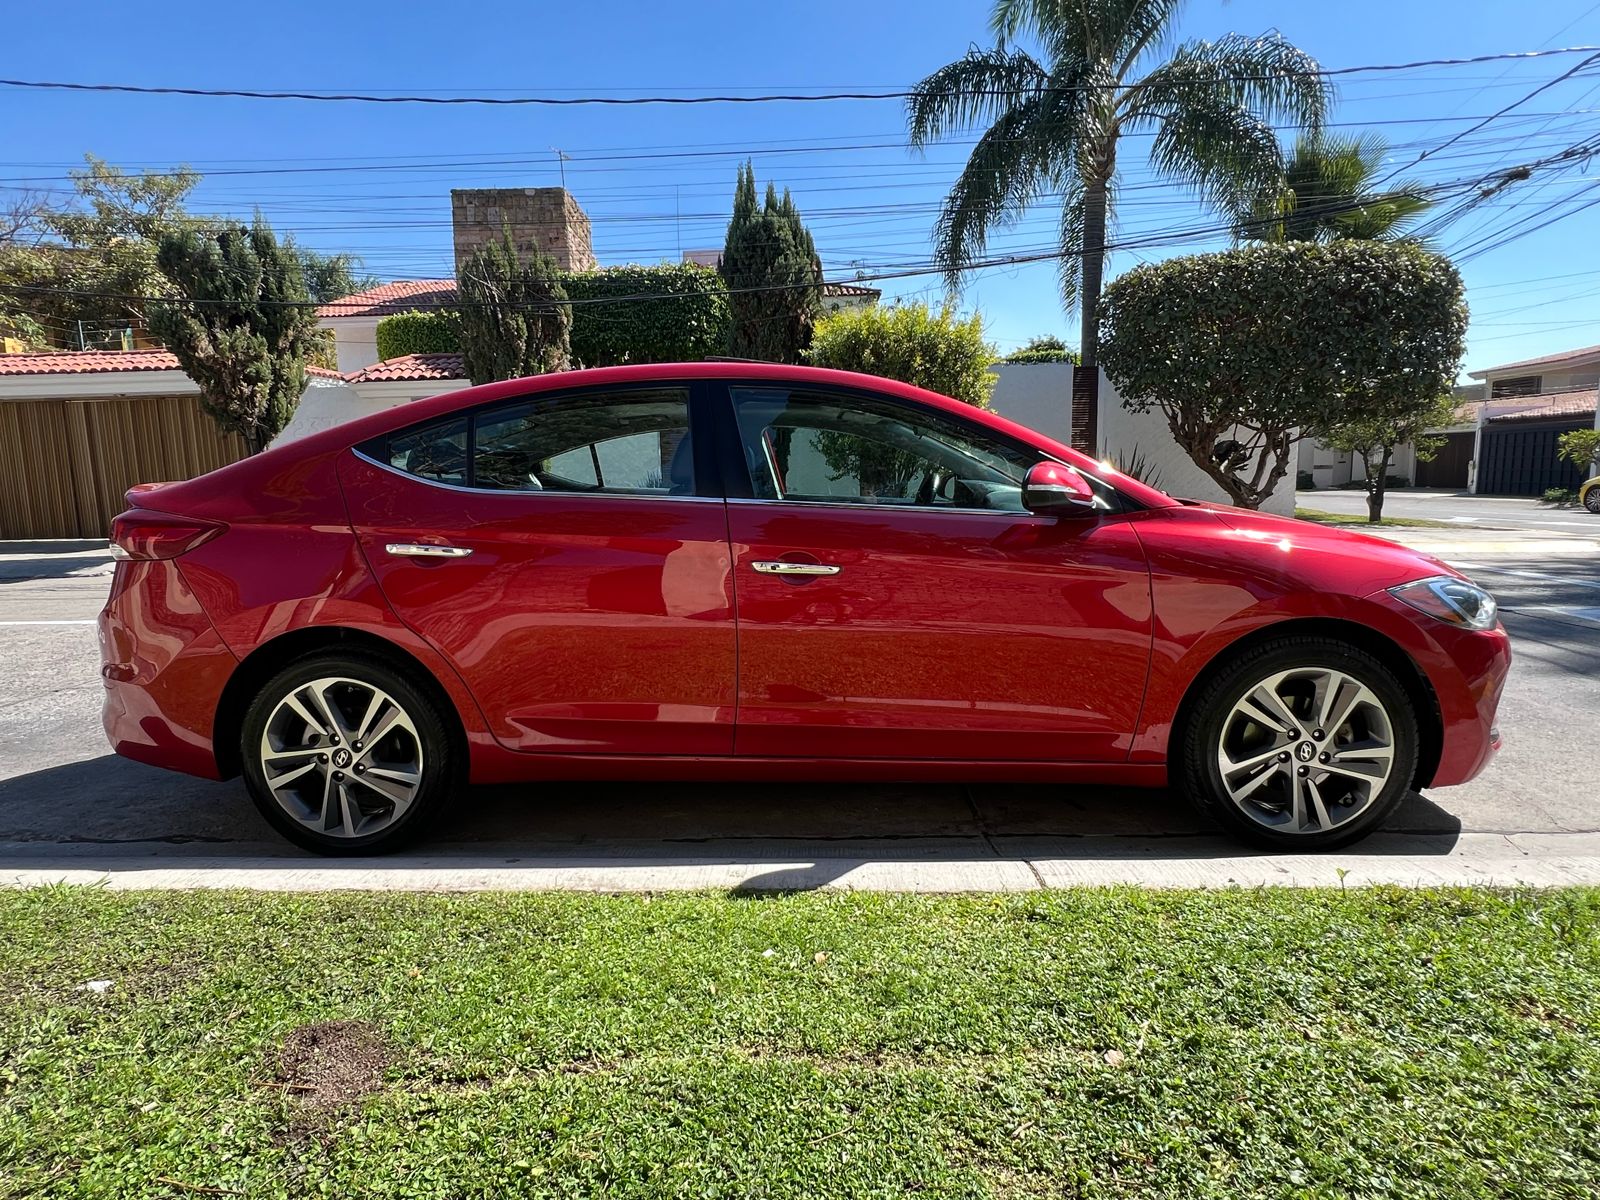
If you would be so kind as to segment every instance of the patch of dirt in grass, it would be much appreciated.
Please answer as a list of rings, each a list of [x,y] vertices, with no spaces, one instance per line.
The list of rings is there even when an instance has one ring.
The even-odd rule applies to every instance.
[[[358,1020],[339,1020],[302,1025],[291,1031],[279,1053],[277,1080],[295,1100],[317,1109],[336,1109],[355,1103],[380,1089],[390,1057],[379,1032],[371,1023]]]

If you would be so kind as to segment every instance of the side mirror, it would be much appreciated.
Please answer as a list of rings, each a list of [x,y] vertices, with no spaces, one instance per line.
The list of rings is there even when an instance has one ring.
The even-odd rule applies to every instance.
[[[1067,465],[1047,461],[1038,463],[1028,470],[1022,493],[1022,503],[1028,511],[1039,515],[1056,516],[1082,516],[1091,512],[1095,504],[1095,494],[1078,471]]]

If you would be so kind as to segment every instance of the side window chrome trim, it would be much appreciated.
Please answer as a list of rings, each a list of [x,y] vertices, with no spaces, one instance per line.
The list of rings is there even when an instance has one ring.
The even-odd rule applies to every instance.
[[[947,506],[930,506],[911,504],[884,504],[843,501],[839,502],[810,500],[729,497],[726,502],[731,505],[765,505],[781,507],[823,508],[842,511],[884,511],[902,513],[945,515],[950,514],[975,515],[1045,522],[1057,519],[1025,511]],[[1100,515],[1119,515],[1108,512]]]
[[[411,473],[374,458],[355,445],[348,448],[354,456],[371,465],[405,480],[448,491],[484,496],[533,499],[547,497],[563,499],[576,498],[607,500],[641,500],[724,504],[723,497],[687,495],[673,495],[636,492],[590,492],[549,489],[541,490],[524,490],[477,488],[447,483]]]

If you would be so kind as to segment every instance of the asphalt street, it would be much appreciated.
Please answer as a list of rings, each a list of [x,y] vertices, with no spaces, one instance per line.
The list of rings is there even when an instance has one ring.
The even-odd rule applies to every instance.
[[[1479,497],[1460,492],[1405,490],[1386,493],[1383,516],[1441,521],[1468,529],[1531,530],[1600,538],[1600,517],[1575,506],[1556,507],[1543,504],[1536,499],[1512,497]],[[1296,492],[1297,506],[1344,515],[1367,515],[1366,494],[1361,490],[1330,489]]]
[[[305,856],[277,838],[253,810],[237,781],[215,784],[146,767],[110,755],[101,731],[94,617],[104,598],[111,568],[102,548],[81,544],[0,543],[0,881],[116,877],[116,884],[303,886],[852,887],[1017,888],[1086,881],[1173,884],[1332,882],[1337,879],[1449,882],[1469,878],[1557,882],[1600,869],[1600,545],[1561,531],[1565,553],[1512,554],[1519,541],[1488,535],[1433,546],[1498,594],[1517,657],[1500,717],[1507,747],[1489,771],[1469,785],[1410,796],[1387,830],[1342,856],[1263,856],[1244,853],[1167,794],[1097,787],[1002,785],[545,784],[471,790],[427,846],[389,859],[333,862]],[[1506,869],[1541,856],[1563,864],[1551,877]]]

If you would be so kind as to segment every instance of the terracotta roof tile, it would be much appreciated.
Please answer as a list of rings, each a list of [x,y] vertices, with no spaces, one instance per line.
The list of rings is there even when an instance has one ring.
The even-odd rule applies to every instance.
[[[380,362],[343,376],[350,383],[397,381],[418,381],[462,379],[466,377],[462,356],[458,353],[425,353],[404,356]]]
[[[136,350],[132,351],[75,351],[33,352],[17,354],[0,354],[0,375],[41,375],[171,370],[180,370],[177,358],[166,350]]]
[[[390,282],[319,306],[316,311],[317,318],[360,317],[398,313],[452,302],[456,295],[456,285],[453,279],[407,280]]]
[[[1490,403],[1485,420],[1494,422],[1545,419],[1573,416],[1594,418],[1597,406],[1597,388],[1589,387],[1515,398],[1504,397]],[[1511,409],[1513,404],[1525,404],[1530,406],[1500,413],[1495,412],[1496,405]]]

